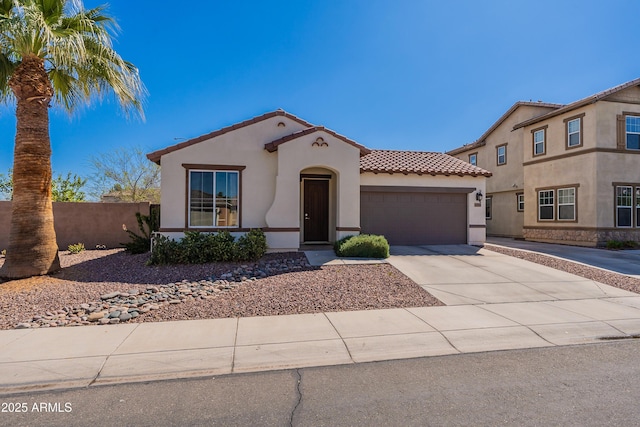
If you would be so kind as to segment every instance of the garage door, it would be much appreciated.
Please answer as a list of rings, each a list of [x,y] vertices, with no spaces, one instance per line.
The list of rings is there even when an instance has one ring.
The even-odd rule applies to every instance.
[[[371,191],[361,190],[361,233],[367,233],[384,235],[391,245],[448,244],[467,244],[467,195],[463,193],[399,192]]]

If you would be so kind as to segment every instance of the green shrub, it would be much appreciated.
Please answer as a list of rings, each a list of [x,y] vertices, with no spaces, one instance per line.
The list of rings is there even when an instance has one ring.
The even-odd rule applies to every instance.
[[[267,250],[266,237],[263,231],[259,229],[252,229],[245,235],[241,236],[238,240],[236,248],[238,258],[246,260],[256,260],[264,256]]]
[[[73,254],[77,254],[85,250],[85,247],[83,243],[78,243],[76,244],[72,244],[68,246],[68,251]]]
[[[227,230],[216,233],[204,233],[192,231],[185,232],[185,236],[178,241],[159,235],[154,236],[152,253],[149,261],[149,265],[168,264],[198,264],[210,262],[241,261],[257,260],[265,254],[267,249],[266,238],[262,230],[251,230],[245,235],[236,240]]]
[[[151,216],[143,215],[139,212],[136,212],[136,218],[141,235],[137,234],[132,231],[127,229],[123,223],[123,228],[131,238],[131,241],[127,243],[122,243],[124,246],[126,251],[132,254],[139,254],[148,252],[150,250],[151,242],[152,220]]]
[[[334,248],[336,255],[343,257],[383,258],[389,257],[389,245],[384,236],[363,234],[363,235],[348,236],[336,242]]]
[[[624,247],[629,249],[633,249],[638,248],[639,245],[638,242],[628,240],[624,242]]]
[[[607,249],[622,249],[624,245],[624,243],[620,241],[616,240],[609,240],[606,245]]]

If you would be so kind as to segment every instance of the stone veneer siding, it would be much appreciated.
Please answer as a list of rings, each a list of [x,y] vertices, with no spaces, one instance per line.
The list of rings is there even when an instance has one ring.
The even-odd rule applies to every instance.
[[[602,229],[584,230],[562,229],[551,229],[525,228],[523,231],[523,236],[525,240],[569,244],[584,246],[606,246],[607,242],[611,240],[640,242],[640,229]]]

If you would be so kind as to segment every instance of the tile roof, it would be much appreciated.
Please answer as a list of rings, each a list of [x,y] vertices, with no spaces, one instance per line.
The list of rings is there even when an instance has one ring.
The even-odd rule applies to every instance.
[[[402,151],[388,150],[372,150],[371,152],[360,159],[360,172],[389,173],[416,174],[421,175],[442,175],[449,176],[453,175],[462,176],[481,176],[490,177],[493,173],[446,154],[433,152]]]
[[[284,143],[316,132],[323,131],[359,149],[361,153],[361,156],[365,155],[371,152],[369,149],[344,136],[322,126],[315,126],[294,133],[265,144],[265,149],[270,152],[276,151],[278,146]]]
[[[212,132],[174,145],[151,153],[147,154],[148,159],[158,164],[160,163],[161,156],[201,142],[224,134],[229,132],[273,117],[280,116],[286,117],[308,127],[312,127],[315,126],[283,110],[279,109],[278,110],[270,112],[264,114],[223,128]]]
[[[561,108],[557,109],[546,114],[532,119],[530,119],[515,125],[513,129],[515,130],[522,127],[528,126],[564,113],[586,105],[594,103],[620,91],[635,86],[640,86],[640,78],[638,78],[606,90],[602,91],[590,96],[566,105]]]

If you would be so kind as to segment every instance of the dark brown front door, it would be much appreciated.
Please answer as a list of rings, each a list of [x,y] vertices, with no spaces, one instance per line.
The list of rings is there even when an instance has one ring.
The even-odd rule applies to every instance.
[[[304,182],[304,210],[303,214],[304,220],[304,241],[309,242],[324,242],[328,241],[329,229],[329,180],[314,180],[306,179]]]

